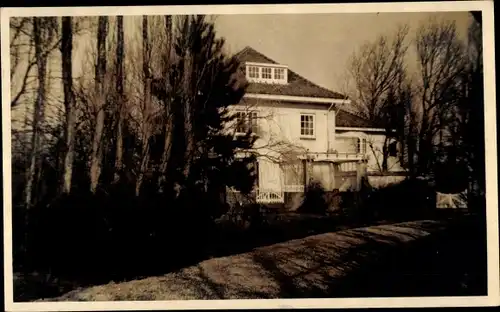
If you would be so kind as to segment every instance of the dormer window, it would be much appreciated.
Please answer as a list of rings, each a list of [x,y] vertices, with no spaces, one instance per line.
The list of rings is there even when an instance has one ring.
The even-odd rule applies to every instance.
[[[284,80],[285,75],[284,73],[285,69],[283,68],[275,68],[274,71],[274,79],[277,80]]]
[[[258,79],[260,75],[259,74],[259,67],[255,66],[248,66],[248,74],[249,78],[256,78]]]
[[[262,70],[262,79],[272,79],[272,68],[268,67],[263,67]]]
[[[287,67],[282,65],[276,64],[246,63],[246,75],[249,82],[260,83],[287,84]]]

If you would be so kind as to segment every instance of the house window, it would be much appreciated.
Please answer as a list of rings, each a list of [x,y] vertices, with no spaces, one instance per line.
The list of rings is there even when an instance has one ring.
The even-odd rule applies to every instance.
[[[362,138],[358,138],[357,141],[356,153],[362,153],[362,154],[366,153],[366,149],[367,145],[366,140],[365,138],[361,139]]]
[[[259,67],[255,66],[249,66],[248,69],[249,73],[249,77],[252,78],[259,78]]]
[[[304,137],[314,137],[314,115],[308,114],[302,114],[301,117],[301,136]]]
[[[274,71],[274,79],[277,80],[284,80],[284,69],[282,68],[275,68]]]
[[[251,112],[247,114],[247,115],[249,119],[249,125],[251,129],[251,132],[255,134],[256,132],[257,134],[257,123],[258,119],[257,112]]]
[[[246,71],[246,75],[247,79],[257,83],[268,83],[287,84],[287,68],[270,66],[270,64],[268,64],[261,66],[259,64],[255,64],[247,64]]]
[[[256,133],[257,131],[257,112],[237,112],[236,115],[236,133],[241,134],[248,133],[246,132],[251,131],[251,133]]]
[[[262,78],[265,79],[272,79],[272,68],[267,67],[263,67],[262,70]]]
[[[236,115],[236,132],[239,133],[245,133],[245,114],[242,112],[237,112]]]

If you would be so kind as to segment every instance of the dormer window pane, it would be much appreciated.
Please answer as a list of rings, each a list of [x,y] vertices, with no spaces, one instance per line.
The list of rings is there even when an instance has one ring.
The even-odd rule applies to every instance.
[[[249,77],[252,78],[259,78],[259,67],[253,66],[249,66],[248,70],[249,72]]]
[[[284,69],[282,68],[275,68],[274,71],[274,79],[279,80],[283,80],[284,78]]]
[[[264,83],[287,84],[287,69],[282,66],[278,67],[278,66],[274,67],[269,64],[265,64],[261,65],[257,63],[246,64],[246,78],[249,79],[249,82],[260,83]]]
[[[265,79],[272,79],[272,69],[267,67],[263,67],[262,70],[262,78]]]

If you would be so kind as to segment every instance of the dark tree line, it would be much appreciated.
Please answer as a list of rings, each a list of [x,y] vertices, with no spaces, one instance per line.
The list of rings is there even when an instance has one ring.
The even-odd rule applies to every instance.
[[[467,40],[460,39],[454,22],[431,19],[422,24],[417,30],[413,39],[408,36],[408,26],[400,27],[393,36],[382,36],[373,42],[365,44],[352,57],[349,69],[349,78],[352,83],[352,97],[357,106],[357,112],[377,126],[386,129],[386,137],[381,150],[369,143],[375,157],[380,157],[380,172],[389,171],[387,160],[390,156],[389,147],[391,142],[397,142],[399,146],[399,163],[408,170],[411,179],[421,176],[433,178],[439,191],[447,193],[454,193],[466,190],[475,198],[484,198],[484,147],[484,109],[481,18],[481,14],[472,11]],[[416,63],[412,63],[407,55],[411,48],[416,54]],[[409,65],[417,70],[415,75],[410,74]],[[475,203],[473,207],[484,207]]]
[[[174,249],[190,242],[193,249],[185,255],[196,254],[196,246],[209,237],[199,237],[227,208],[224,195],[227,186],[248,194],[254,186],[254,157],[237,157],[237,153],[251,148],[255,139],[249,134],[237,137],[224,126],[235,119],[229,107],[239,102],[245,93],[246,85],[237,59],[224,53],[224,40],[217,37],[213,23],[204,16],[144,16],[139,19],[101,16],[93,18],[47,18],[11,19],[11,30],[18,34],[11,43],[11,48],[20,47],[12,56],[12,89],[20,91],[11,108],[26,120],[22,127],[13,127],[13,195],[15,254],[15,263],[17,267],[75,273],[78,266],[83,273],[95,270],[134,271],[126,266],[149,268],[145,263],[165,260],[163,268],[182,260],[160,257],[160,245]],[[85,56],[76,58],[75,46],[81,46],[85,42],[90,43]],[[48,82],[49,68],[60,73],[56,87]],[[124,22],[135,23],[139,36],[124,32]],[[33,75],[38,79],[26,83],[23,78]],[[74,68],[81,67],[81,75],[75,76]]]

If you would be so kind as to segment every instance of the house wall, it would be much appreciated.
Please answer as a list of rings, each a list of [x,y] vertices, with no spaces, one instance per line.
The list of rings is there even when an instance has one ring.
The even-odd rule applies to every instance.
[[[240,104],[230,107],[231,111],[240,110],[254,111],[258,113],[258,118],[259,138],[254,145],[260,152],[283,153],[290,155],[290,150],[294,150],[300,153],[305,151],[323,153],[327,151],[329,144],[333,147],[335,138],[334,130],[335,120],[335,112],[332,110],[328,112],[329,104],[321,104],[292,103],[250,99],[244,99]],[[301,121],[300,117],[302,113],[314,115],[314,127],[315,133],[314,138],[303,138],[300,134]]]
[[[313,162],[312,165],[311,175],[312,179],[316,181],[321,183],[321,184],[325,190],[330,191],[334,189],[335,185],[334,168],[332,163],[326,162]]]
[[[357,138],[366,139],[367,143],[366,145],[367,167],[367,172],[380,172],[382,167],[383,157],[382,151],[384,143],[385,134],[372,132],[368,133],[361,131],[336,131],[336,140],[338,143],[336,146],[338,152],[346,152],[354,150],[352,144],[339,139],[340,137],[347,138]],[[401,166],[398,157],[390,157],[387,159],[388,163],[388,172],[400,172],[405,170]],[[346,164],[342,164],[344,171],[350,171],[348,167],[353,165]],[[370,147],[371,144],[374,148]]]
[[[282,192],[282,182],[283,184],[281,170],[279,164],[273,162],[264,158],[259,160],[259,190],[264,191]]]
[[[257,132],[258,138],[254,146],[260,156],[259,163],[259,189],[268,191],[283,192],[283,185],[303,185],[303,174],[301,168],[286,167],[275,162],[284,157],[287,162],[302,165],[297,157],[307,151],[314,153],[324,153],[328,151],[348,152],[352,153],[356,151],[356,141],[339,140],[339,138],[358,138],[367,140],[365,153],[367,157],[366,169],[369,181],[375,187],[382,187],[388,184],[399,182],[404,178],[399,173],[404,170],[400,166],[398,157],[388,157],[388,167],[390,172],[395,172],[394,176],[389,175],[379,176],[374,176],[381,171],[382,163],[382,149],[385,137],[383,133],[356,131],[335,131],[335,110],[328,111],[329,105],[318,104],[276,102],[266,100],[248,99],[244,98],[240,104],[232,106],[230,110],[237,111],[257,112],[258,117],[257,126]],[[357,162],[353,161],[339,164],[335,166],[329,163],[314,162],[309,165],[308,176],[321,183],[326,190],[339,189],[343,191],[357,188],[358,184],[356,172],[359,168]],[[300,131],[301,113],[311,114],[315,115],[315,138],[301,138]],[[287,170],[295,171],[288,175]]]

